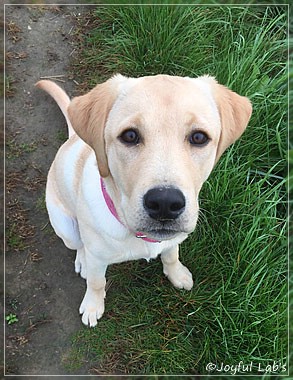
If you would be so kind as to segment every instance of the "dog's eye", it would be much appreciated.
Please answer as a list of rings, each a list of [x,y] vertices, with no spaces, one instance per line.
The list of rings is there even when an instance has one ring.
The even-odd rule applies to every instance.
[[[200,131],[196,131],[191,134],[189,138],[189,142],[193,145],[198,146],[202,146],[208,143],[209,139],[209,138],[206,133]]]
[[[119,137],[122,142],[127,144],[130,145],[137,145],[140,141],[140,137],[137,131],[133,129],[129,129],[125,131]]]

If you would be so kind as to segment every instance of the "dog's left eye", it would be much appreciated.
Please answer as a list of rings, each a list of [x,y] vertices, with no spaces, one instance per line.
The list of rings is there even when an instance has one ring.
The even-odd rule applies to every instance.
[[[202,146],[208,143],[209,139],[208,135],[206,133],[199,131],[195,131],[197,132],[193,132],[189,137],[189,142],[193,145],[198,146]]]
[[[139,144],[140,140],[140,137],[137,131],[133,129],[129,129],[125,131],[119,136],[119,137],[121,141],[122,142],[129,145],[135,145]]]

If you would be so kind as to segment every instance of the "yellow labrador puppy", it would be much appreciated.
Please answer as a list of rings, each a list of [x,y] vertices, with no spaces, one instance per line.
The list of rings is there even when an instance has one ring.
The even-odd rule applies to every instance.
[[[75,98],[71,101],[63,90],[53,82],[44,80],[37,83],[37,87],[46,91],[56,100],[67,120],[70,137],[59,150],[49,172],[46,193],[46,203],[51,223],[56,233],[68,248],[76,250],[75,270],[87,281],[87,289],[80,308],[84,325],[94,326],[104,313],[105,275],[108,264],[143,258],[148,260],[161,255],[164,273],[175,287],[190,290],[193,285],[192,274],[178,259],[178,246],[195,228],[199,213],[198,198],[200,189],[225,149],[242,135],[247,125],[252,111],[250,101],[219,84],[213,77],[205,76],[195,78],[161,75],[135,78],[116,75],[104,83],[98,85],[86,95]]]

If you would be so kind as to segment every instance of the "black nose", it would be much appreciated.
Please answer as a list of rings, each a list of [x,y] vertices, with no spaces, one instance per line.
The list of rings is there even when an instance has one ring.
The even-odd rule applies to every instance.
[[[183,194],[180,190],[173,188],[154,188],[150,190],[145,194],[144,199],[144,207],[147,212],[151,218],[161,221],[168,220],[173,220],[177,218],[184,211],[185,205],[185,198]]]

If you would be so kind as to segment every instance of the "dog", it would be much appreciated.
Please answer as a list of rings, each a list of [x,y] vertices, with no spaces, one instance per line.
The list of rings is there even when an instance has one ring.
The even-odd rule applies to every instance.
[[[76,250],[75,269],[86,280],[87,289],[79,310],[84,324],[93,327],[103,315],[106,281],[105,276],[107,265],[143,258],[149,260],[155,258],[160,254],[164,273],[175,287],[190,290],[193,285],[192,273],[179,261],[179,245],[195,229],[199,211],[198,199],[201,188],[224,151],[241,136],[248,124],[252,111],[252,105],[248,98],[239,95],[217,82],[215,78],[207,75],[195,78],[161,75],[132,78],[117,74],[82,96],[76,97],[71,101],[66,93],[54,81],[42,80],[35,84],[54,98],[65,116],[68,126],[68,140],[61,146],[49,171],[46,189],[46,204],[51,224],[57,234],[69,249]]]

